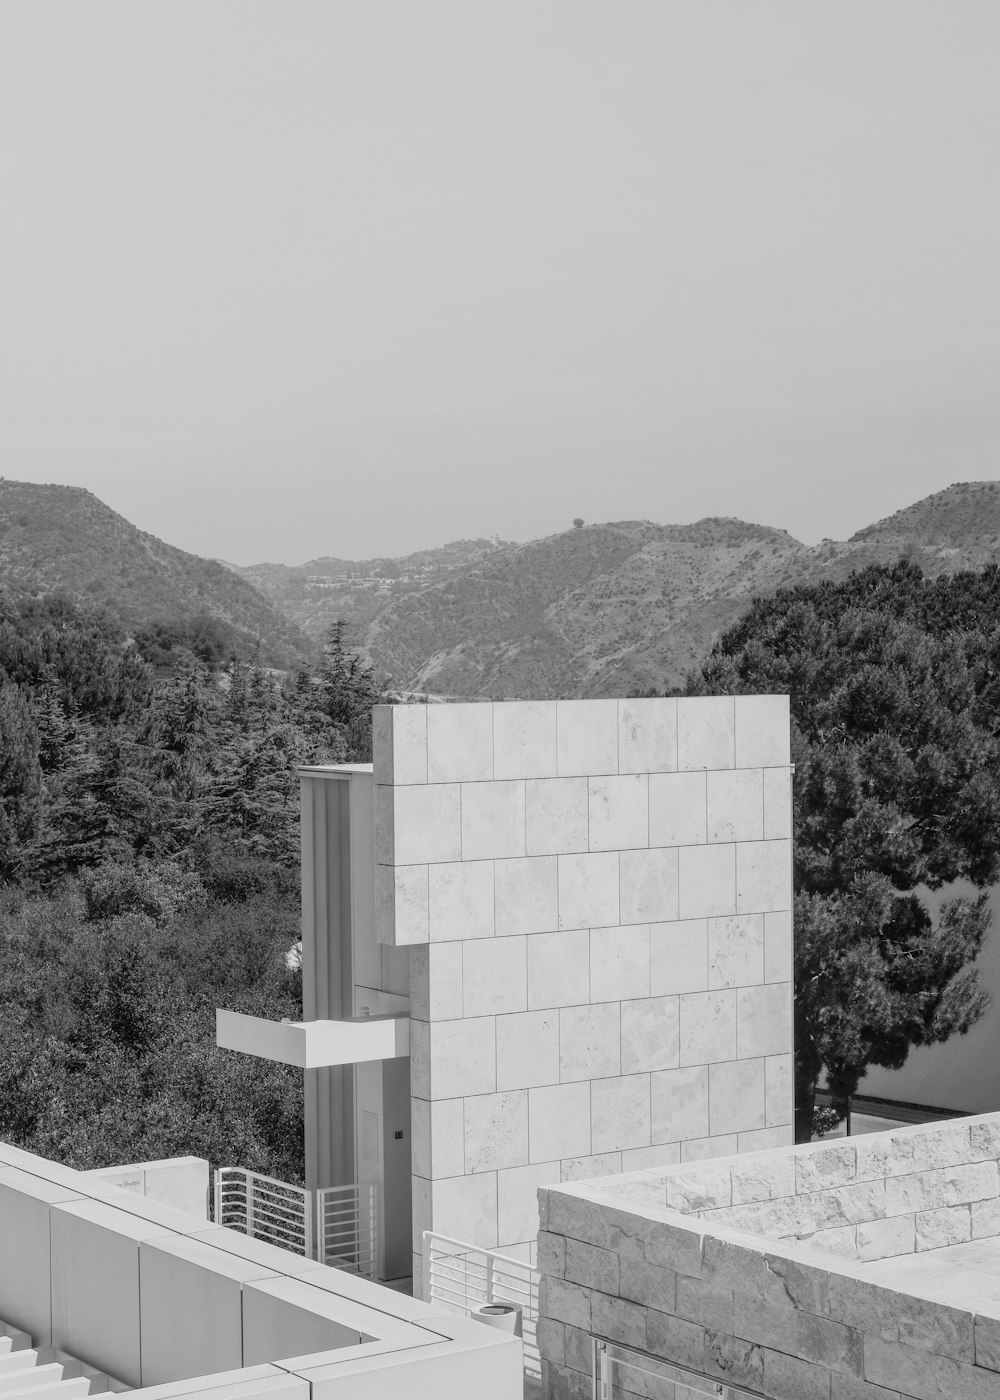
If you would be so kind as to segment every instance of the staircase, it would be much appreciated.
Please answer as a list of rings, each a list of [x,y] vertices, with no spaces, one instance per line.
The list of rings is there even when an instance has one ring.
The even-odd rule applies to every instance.
[[[32,1348],[30,1336],[23,1332],[0,1321],[0,1400],[81,1400],[101,1392],[120,1391],[127,1388],[102,1373],[52,1348]]]

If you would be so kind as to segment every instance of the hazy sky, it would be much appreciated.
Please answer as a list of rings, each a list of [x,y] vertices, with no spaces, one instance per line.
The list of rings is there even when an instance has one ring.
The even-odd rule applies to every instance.
[[[1000,193],[1000,7],[995,0],[781,0],[0,0],[0,474],[85,485],[137,524],[184,548],[241,562],[396,553],[466,535],[530,538],[567,527],[572,517],[680,522],[718,513],[777,524],[801,538],[840,537],[952,481],[1000,476]]]

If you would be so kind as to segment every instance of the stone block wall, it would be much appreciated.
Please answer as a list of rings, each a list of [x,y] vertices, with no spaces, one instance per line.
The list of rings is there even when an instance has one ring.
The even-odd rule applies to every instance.
[[[719,1170],[714,1182],[690,1183],[696,1199],[705,1202],[696,1214],[703,1220],[779,1240],[795,1240],[862,1262],[913,1253],[1000,1234],[1000,1178],[997,1161],[1000,1133],[992,1121],[969,1123],[958,1120],[952,1126],[927,1126],[901,1136],[865,1136],[841,1143],[813,1144],[790,1155],[764,1154]],[[680,1180],[667,1183],[667,1204],[679,1204],[687,1198],[687,1188]]]
[[[537,1227],[536,1189],[549,1183],[777,1145],[791,1140],[791,809],[787,696],[383,706],[375,711],[376,930],[381,941],[410,947],[414,1239],[417,1252],[425,1229],[531,1258]]]
[[[925,1220],[924,1249],[970,1237],[966,1230],[996,1234],[1000,1115],[877,1135],[846,1144],[819,1144],[733,1160],[566,1185],[541,1191],[539,1344],[546,1396],[589,1398],[593,1336],[642,1351],[699,1374],[781,1400],[984,1400],[1000,1395],[1000,1301],[977,1301],[974,1308],[899,1291],[865,1276],[865,1265],[791,1240],[772,1241],[745,1233],[758,1206],[779,1208],[797,1195],[837,1200],[847,1214],[871,1212],[859,1203],[895,1193],[895,1204],[915,1208],[890,1219],[938,1215],[946,1225],[939,1233]],[[722,1223],[726,1210],[749,1212]]]

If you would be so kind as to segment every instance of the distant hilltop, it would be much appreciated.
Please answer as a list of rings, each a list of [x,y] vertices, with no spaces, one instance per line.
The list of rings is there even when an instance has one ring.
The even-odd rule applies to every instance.
[[[728,517],[709,518],[684,526],[633,520],[589,525],[523,544],[477,539],[389,561],[314,560],[297,568],[259,564],[242,572],[311,637],[320,639],[337,617],[351,621],[371,660],[401,691],[473,698],[600,696],[679,684],[703,660],[716,637],[742,614],[752,597],[782,587],[844,577],[852,570],[909,556],[928,574],[979,566],[1000,557],[1000,482],[958,483],[856,533],[849,541],[804,545],[784,530]]]
[[[216,562],[182,551],[135,527],[88,491],[80,487],[19,482],[0,478],[0,584],[39,593],[61,590],[106,609],[131,631],[159,623],[174,624],[204,615],[225,625],[236,649],[283,669],[307,657],[313,648],[294,623],[238,573]]]
[[[459,541],[409,555],[356,561],[323,556],[296,567],[268,563],[241,568],[187,554],[139,531],[89,493],[77,488],[0,481],[0,580],[42,589],[63,587],[108,606],[131,625],[160,616],[205,612],[228,621],[245,639],[256,637],[272,665],[292,664],[320,644],[335,621],[345,619],[368,657],[399,692],[473,699],[584,697],[676,686],[704,659],[718,634],[739,618],[753,596],[789,586],[841,578],[857,568],[910,558],[931,576],[1000,560],[1000,482],[957,483],[859,531],[846,541],[806,546],[781,529],[722,516],[679,526],[636,520],[587,525],[523,544],[488,537]]]

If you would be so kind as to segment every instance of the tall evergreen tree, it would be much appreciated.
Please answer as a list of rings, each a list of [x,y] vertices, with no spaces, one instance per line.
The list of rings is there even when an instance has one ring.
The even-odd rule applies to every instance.
[[[869,1065],[900,1067],[912,1046],[939,1042],[971,1028],[987,1005],[974,962],[989,928],[985,897],[949,900],[935,920],[918,894],[964,877],[984,889],[1000,875],[1000,730],[995,693],[1000,666],[1000,635],[996,623],[1000,574],[926,581],[916,566],[905,562],[892,569],[870,568],[841,583],[795,588],[755,602],[744,619],[721,638],[688,693],[790,693],[793,728],[794,801],[797,1136],[809,1138],[817,1083],[824,1077],[841,1116]]]

